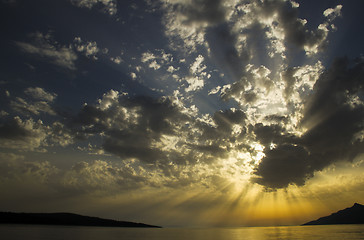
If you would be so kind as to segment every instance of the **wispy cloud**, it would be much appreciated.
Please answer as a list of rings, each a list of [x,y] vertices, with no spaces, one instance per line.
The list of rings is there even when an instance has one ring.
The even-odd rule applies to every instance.
[[[77,61],[77,56],[71,47],[63,46],[59,45],[56,41],[53,40],[51,34],[44,34],[39,32],[35,32],[37,33],[31,34],[32,39],[32,43],[20,42],[16,42],[17,46],[21,48],[25,52],[36,55],[47,60],[56,65],[70,70],[76,70],[75,63],[76,59]]]
[[[16,97],[15,100],[11,100],[10,105],[10,106],[13,110],[28,116],[30,114],[39,115],[41,112],[46,113],[52,115],[56,115],[55,111],[53,109],[50,104],[54,101],[57,96],[55,93],[49,93],[47,92],[43,89],[38,87],[34,88],[29,88],[25,89],[24,93],[28,96],[27,100],[23,98],[19,97]]]

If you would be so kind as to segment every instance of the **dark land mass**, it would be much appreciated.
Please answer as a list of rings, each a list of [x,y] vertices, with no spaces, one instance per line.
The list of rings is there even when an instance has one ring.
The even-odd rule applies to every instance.
[[[57,225],[80,226],[88,226],[111,227],[119,227],[142,228],[162,228],[158,226],[149,225],[141,223],[137,223],[124,221],[119,221],[108,219],[104,219],[96,217],[84,216],[76,214],[70,213],[22,213],[4,212],[0,212],[0,224],[25,224],[48,225]]]
[[[341,210],[328,216],[322,217],[316,220],[305,223],[302,225],[323,225],[344,224],[364,224],[364,206],[360,204],[356,203],[352,206],[352,207]]]

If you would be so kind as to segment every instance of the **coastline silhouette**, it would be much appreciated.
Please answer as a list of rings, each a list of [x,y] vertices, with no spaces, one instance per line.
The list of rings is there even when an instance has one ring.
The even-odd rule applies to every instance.
[[[161,228],[160,226],[148,225],[149,224],[131,222],[125,221],[120,221],[95,217],[86,216],[70,213],[24,213],[4,212],[0,212],[0,224],[23,224],[46,225],[58,225],[81,226],[89,226],[112,227],[119,227],[142,228]]]
[[[339,211],[328,216],[322,217],[316,220],[312,221],[302,224],[303,225],[323,225],[344,224],[364,224],[364,206],[360,204],[356,203],[353,206]]]

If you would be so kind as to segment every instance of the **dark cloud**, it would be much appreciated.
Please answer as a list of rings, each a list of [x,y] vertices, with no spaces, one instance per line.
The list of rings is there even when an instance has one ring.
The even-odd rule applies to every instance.
[[[336,59],[331,68],[321,75],[320,79],[317,82],[314,87],[315,94],[311,97],[310,97],[305,105],[305,111],[304,118],[301,124],[309,128],[311,124],[317,123],[321,120],[325,119],[334,113],[342,106],[349,107],[351,98],[359,97],[359,104],[362,99],[363,84],[363,60],[359,58],[358,62],[350,62],[347,58]],[[354,102],[352,108],[358,107]]]
[[[96,105],[86,105],[82,108],[77,116],[73,117],[71,121],[67,124],[73,135],[77,138],[85,139],[90,136],[97,135],[103,135],[103,141],[102,146],[105,151],[116,155],[124,159],[135,158],[145,163],[168,162],[169,158],[169,152],[162,151],[157,144],[161,142],[162,135],[173,136],[178,136],[180,130],[190,121],[190,117],[182,112],[180,108],[168,98],[162,98],[156,99],[148,97],[137,97],[117,96],[105,109]]]
[[[301,146],[290,145],[286,144],[283,144],[271,150],[265,151],[266,155],[254,173],[260,177],[254,177],[253,181],[264,186],[268,188],[282,188],[287,187],[288,183],[292,183],[298,185],[304,185],[306,178],[311,177],[313,173],[310,166],[310,157],[308,152]]]
[[[289,102],[289,99],[292,94],[294,90],[295,82],[296,84],[296,79],[294,76],[298,69],[296,68],[289,68],[283,72],[282,73],[282,79],[285,83],[284,96],[286,100],[286,102]]]
[[[325,120],[307,132],[302,139],[303,143],[310,151],[311,155],[317,157],[318,161],[313,163],[313,170],[321,170],[325,167],[334,162],[342,160],[352,161],[357,154],[363,152],[363,144],[362,140],[356,139],[356,134],[363,134],[359,132],[362,131],[364,126],[364,107],[362,106],[355,109],[352,109],[344,107],[337,109],[337,111]]]
[[[244,67],[247,63],[250,58],[250,54],[246,51],[239,52],[236,48],[237,42],[237,34],[232,31],[231,27],[228,23],[224,23],[217,26],[212,27],[207,31],[206,35],[206,39],[209,47],[211,51],[211,54],[214,60],[224,71],[223,71],[233,82],[241,80],[244,73]]]
[[[166,157],[161,150],[151,147],[151,141],[154,139],[148,134],[140,134],[136,132],[130,132],[122,133],[118,132],[118,134],[112,133],[108,135],[103,144],[103,147],[105,151],[115,154],[123,159],[128,158],[136,158],[143,162],[148,163],[154,163],[158,161],[166,161]]]
[[[276,144],[296,143],[298,141],[296,137],[292,134],[288,133],[284,126],[280,125],[281,124],[264,125],[261,123],[259,123],[254,126],[254,133],[261,144],[266,145],[264,146],[269,146],[271,143]]]
[[[237,21],[235,25],[228,21],[209,28],[206,32],[206,39],[211,51],[211,55],[214,59],[219,67],[223,70],[226,78],[230,80],[231,84],[221,90],[221,98],[226,101],[233,99],[242,104],[248,103],[253,104],[259,99],[259,95],[256,93],[261,91],[257,86],[259,80],[251,75],[248,70],[250,64],[267,64],[268,66],[272,64],[272,58],[280,56],[282,63],[286,62],[286,57],[292,57],[292,50],[302,50],[309,54],[317,53],[323,50],[327,43],[327,38],[331,28],[331,23],[336,17],[340,15],[340,7],[335,9],[335,17],[326,19],[317,28],[309,29],[306,20],[299,18],[299,11],[291,1],[255,1],[244,6],[249,10],[240,9],[233,13],[231,19]],[[294,90],[295,84],[297,80],[294,75],[299,68],[289,68],[282,74],[282,79],[285,83],[286,87],[283,95],[288,103],[290,97]],[[264,85],[266,86],[267,90],[271,89],[271,81],[265,81]]]
[[[278,123],[282,123],[287,124],[289,120],[290,119],[286,116],[276,115],[269,115],[264,118],[265,120],[274,122]]]
[[[298,8],[293,8],[291,1],[262,1],[261,6],[262,16],[268,17],[277,14],[277,23],[283,27],[285,36],[285,40],[289,43],[293,44],[302,49],[305,49],[305,47],[322,49],[326,43],[327,34],[327,30],[323,28],[318,28],[314,30],[309,30],[306,25],[306,20],[298,18],[299,12]]]
[[[143,97],[131,97],[120,94],[111,99],[104,96],[97,105],[85,105],[76,116],[72,117],[68,124],[69,132],[77,139],[86,139],[92,136],[101,136],[102,141],[101,146],[104,151],[119,156],[122,160],[133,159],[139,160],[141,164],[153,165],[161,170],[166,174],[170,174],[174,164],[181,165],[189,164],[193,165],[199,162],[212,162],[219,158],[226,157],[232,146],[244,137],[246,116],[241,110],[232,109],[215,112],[211,119],[212,123],[200,120],[188,113],[184,107],[179,105],[171,98],[163,97],[159,98]],[[169,141],[175,142],[171,148]]]
[[[191,37],[185,32],[187,28],[189,33],[193,33],[199,35],[194,40],[196,45],[196,40],[200,41],[202,35],[205,41],[198,43],[207,46],[213,60],[233,82],[241,80],[244,73],[244,67],[250,58],[250,52],[245,48],[239,50],[236,48],[238,41],[238,34],[233,30],[233,26],[228,19],[232,9],[228,10],[225,5],[230,4],[225,1],[219,0],[198,0],[196,1],[177,3],[171,3],[173,10],[173,20],[180,19],[184,19],[180,22],[181,26],[176,27],[182,31],[177,36],[183,39],[184,38],[188,39]],[[171,24],[176,24],[175,22],[171,22]]]
[[[232,133],[234,124],[244,128],[245,126],[246,116],[244,112],[240,110],[234,110],[229,109],[229,110],[215,112],[213,116],[213,120],[216,126],[212,126],[208,124],[204,123],[198,123],[198,128],[202,130],[202,134],[199,140],[206,141],[213,141],[217,145],[223,146],[236,141],[240,137],[238,136],[244,134],[244,130],[238,135],[235,135]]]
[[[16,140],[21,139],[19,140],[25,139],[32,136],[32,132],[28,129],[27,129],[21,124],[21,120],[18,118],[13,118],[1,123],[0,124],[0,138],[2,138]]]
[[[55,122],[51,125],[45,125],[41,120],[35,121],[33,118],[23,119],[18,116],[12,118],[5,118],[0,120],[0,145],[5,148],[22,150],[37,151],[46,151],[45,147],[57,145],[66,146],[72,143],[72,139],[71,135],[70,130],[65,127],[59,122]]]
[[[264,23],[259,22],[259,19],[255,19],[255,20],[243,29],[240,33],[241,34],[246,38],[243,49],[239,50],[245,52],[245,56],[247,57],[256,58],[261,60],[267,57],[268,51],[269,53],[268,47],[270,44],[270,39],[268,39],[266,34],[268,29],[265,25]],[[258,16],[254,16],[258,18],[260,17]]]
[[[218,125],[218,129],[220,129],[225,132],[231,131],[232,125],[235,124],[243,125],[246,119],[247,118],[245,113],[240,110],[236,110],[234,111],[230,109],[228,110],[215,112],[213,116],[213,118],[214,122]]]
[[[346,59],[338,59],[329,70],[324,73],[314,87],[315,94],[309,99],[305,106],[304,118],[300,123],[309,129],[302,138],[302,142],[310,149],[311,153],[319,156],[321,160],[314,167],[319,170],[331,163],[340,160],[351,160],[360,152],[363,145],[362,140],[360,140],[364,126],[364,112],[363,97],[364,75],[364,61],[362,60],[356,63],[352,63]]]
[[[230,109],[228,110],[215,112],[212,118],[215,126],[205,123],[197,122],[196,127],[202,134],[198,136],[196,140],[200,143],[196,145],[191,144],[190,147],[197,153],[203,153],[207,155],[208,161],[214,161],[211,159],[215,159],[219,157],[226,157],[231,149],[231,144],[237,144],[238,141],[243,139],[246,132],[246,116],[244,112],[240,110],[234,110]],[[242,127],[239,133],[234,133],[234,126]]]
[[[331,68],[322,74],[316,83],[314,87],[312,96],[309,96],[304,108],[304,116],[300,123],[301,126],[308,129],[302,136],[296,137],[288,133],[283,126],[279,125],[264,126],[261,124],[256,125],[254,131],[259,142],[266,146],[265,155],[255,172],[258,177],[252,180],[269,188],[280,188],[285,187],[292,183],[299,185],[303,185],[306,179],[313,176],[315,171],[319,171],[333,163],[340,161],[352,161],[358,154],[363,152],[364,147],[363,140],[364,120],[363,88],[364,84],[364,61],[351,62],[346,59],[339,59],[333,64]],[[277,144],[276,148],[270,149],[268,145],[272,143]]]
[[[174,128],[174,124],[177,123],[186,122],[190,119],[187,115],[182,113],[182,109],[174,103],[171,99],[167,97],[163,97],[158,99],[154,99],[149,97],[136,97],[138,98],[128,99],[125,106],[128,108],[139,108],[141,116],[139,119],[138,125],[146,129],[149,129],[156,133],[161,134],[170,134],[175,133],[176,129]]]
[[[210,25],[220,23],[224,21],[226,13],[223,5],[221,0],[196,0],[191,2],[193,4],[183,5],[179,5],[176,7],[180,8],[181,13],[187,17],[185,24],[202,23],[206,23]]]

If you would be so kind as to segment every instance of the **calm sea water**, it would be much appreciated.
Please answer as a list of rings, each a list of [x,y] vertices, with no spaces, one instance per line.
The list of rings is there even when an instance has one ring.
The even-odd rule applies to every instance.
[[[233,228],[214,228],[196,229],[174,228],[151,229],[116,228],[94,227],[49,226],[11,225],[0,225],[0,238],[3,240],[80,240],[152,240],[279,240],[318,239],[323,240],[364,239],[364,225],[343,225],[321,226],[299,226],[277,227],[255,227]]]

